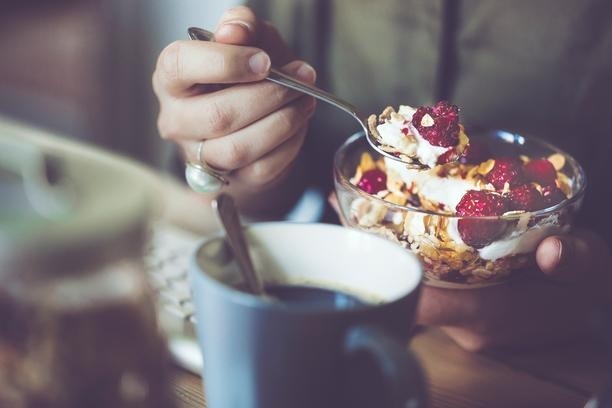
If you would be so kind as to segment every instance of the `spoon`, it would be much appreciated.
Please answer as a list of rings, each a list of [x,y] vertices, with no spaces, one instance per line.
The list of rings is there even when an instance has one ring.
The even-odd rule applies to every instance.
[[[357,121],[363,129],[367,140],[374,150],[384,156],[404,164],[409,168],[418,169],[430,168],[429,167],[417,161],[406,161],[382,149],[379,142],[374,135],[370,132],[366,117],[360,114],[356,107],[332,94],[317,87],[305,83],[295,79],[272,67],[266,79],[280,85],[314,97],[344,111],[353,117]],[[195,27],[188,28],[189,37],[193,40],[208,41],[215,42],[213,33],[204,29]]]
[[[253,294],[259,296],[266,296],[262,282],[255,270],[251,259],[248,250],[247,242],[244,235],[243,230],[234,201],[231,196],[221,193],[212,204],[215,208],[224,228],[227,236],[227,241],[231,248],[247,286],[248,291]]]

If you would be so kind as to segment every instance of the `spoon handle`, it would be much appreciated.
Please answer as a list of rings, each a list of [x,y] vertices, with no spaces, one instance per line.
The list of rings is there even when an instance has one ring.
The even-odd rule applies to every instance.
[[[219,217],[223,225],[227,235],[227,240],[234,254],[235,258],[248,286],[249,291],[256,295],[264,295],[263,285],[255,271],[248,251],[248,247],[238,213],[232,197],[226,194],[220,194],[216,199],[214,203]]]
[[[307,94],[332,105],[348,113],[360,122],[362,126],[364,125],[361,117],[355,106],[347,102],[328,92],[317,87],[303,82],[293,78],[286,74],[273,68],[271,68],[267,79],[282,86],[287,87],[302,93]]]
[[[360,123],[366,133],[368,133],[367,124],[358,111],[355,106],[332,94],[317,87],[295,79],[272,67],[266,79],[280,85],[314,97],[320,100],[330,104],[348,113]],[[215,41],[213,32],[195,27],[190,27],[188,31],[190,38],[194,40],[209,41]]]

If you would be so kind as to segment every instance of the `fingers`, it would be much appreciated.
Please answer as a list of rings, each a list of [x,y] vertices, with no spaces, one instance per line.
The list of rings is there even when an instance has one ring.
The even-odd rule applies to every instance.
[[[159,125],[161,135],[165,138],[174,139],[189,139],[196,140],[211,139],[223,136],[239,130],[278,110],[285,105],[298,98],[301,94],[267,81],[255,84],[241,84],[209,94],[199,95],[188,98],[177,98],[169,100],[162,107]],[[307,82],[313,82],[316,75],[308,64],[298,61],[287,65],[283,70]]]
[[[541,271],[547,274],[553,275],[560,264],[563,250],[563,244],[560,238],[552,236],[545,239],[539,244],[536,253],[536,261]],[[566,250],[567,252],[567,245]]]
[[[545,280],[526,279],[513,281],[506,284],[475,290],[480,292],[469,295],[470,290],[461,292],[468,292],[468,298],[463,299],[464,302],[473,302],[472,314],[459,319],[455,316],[454,320],[442,318],[439,324],[446,333],[462,347],[470,351],[478,351],[492,347],[505,346],[535,346],[574,339],[589,332],[589,318],[593,309],[593,294],[579,291],[575,285],[561,285]]]
[[[236,170],[247,166],[261,158],[288,139],[307,123],[314,110],[315,104],[313,98],[303,96],[282,108],[247,127],[223,137],[207,140],[203,147],[203,160],[210,165],[221,170]],[[200,141],[193,141],[185,144],[188,159],[197,162],[197,147]]]
[[[603,240],[595,234],[585,231],[581,231],[566,235],[549,237],[542,241],[536,250],[536,261],[541,270],[546,276],[556,280],[568,282],[592,278],[602,270],[601,266],[608,264],[610,257],[609,250]]]
[[[267,52],[276,66],[285,64],[292,59],[291,52],[283,40],[277,29],[270,23],[266,21],[259,20],[253,12],[248,7],[242,6],[238,6],[227,11],[221,18],[215,33],[215,38],[217,42],[228,44],[243,45],[255,45]]]
[[[267,154],[259,160],[239,170],[235,175],[238,180],[251,187],[255,187],[260,189],[277,181],[282,177],[298,155],[307,131],[307,126],[306,124],[296,132],[296,134],[272,151]]]
[[[481,312],[478,308],[482,301],[482,297],[487,296],[487,289],[479,289],[464,291],[423,286],[417,310],[417,323],[422,325],[433,326],[460,325],[470,322]],[[496,287],[488,289],[496,292]]]
[[[252,82],[264,79],[274,61],[275,66],[285,65],[291,58],[291,52],[274,26],[267,22],[259,20],[249,8],[242,6],[229,9],[222,17],[215,34],[215,42],[197,41],[177,41],[169,45],[160,53],[153,79],[154,90],[159,94],[179,95],[195,85],[208,84],[222,84]]]
[[[259,25],[257,17],[251,9],[245,6],[237,6],[226,11],[222,16],[215,32],[215,40],[226,44],[247,45],[251,45],[255,43]]]
[[[159,93],[167,93],[173,95],[179,95],[190,89],[194,84],[220,84],[253,82],[261,80],[266,77],[271,65],[270,59],[267,53],[257,48],[222,44],[199,41],[176,41],[165,48],[159,56],[157,67],[153,77],[154,86]]]
[[[585,318],[588,314],[590,298],[576,290],[575,285],[561,285],[540,279],[517,279],[500,285],[468,290],[441,289],[424,286],[417,312],[417,323],[430,326],[440,326],[462,347],[471,351],[478,351],[492,346],[529,344],[534,345],[538,342],[546,342],[575,336],[579,332],[584,332]],[[583,324],[577,324],[582,320]]]

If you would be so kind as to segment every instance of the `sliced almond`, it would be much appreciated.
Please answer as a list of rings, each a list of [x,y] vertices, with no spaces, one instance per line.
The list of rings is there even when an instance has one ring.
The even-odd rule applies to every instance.
[[[490,159],[478,165],[478,171],[477,169],[478,174],[485,175],[489,173],[493,168],[495,164],[495,160],[494,159]]]
[[[551,162],[556,170],[559,171],[565,166],[566,161],[565,156],[559,153],[556,153],[551,155],[546,159]]]
[[[415,152],[416,150],[416,145],[417,141],[414,135],[413,135],[409,133],[403,136],[406,142],[411,144],[415,144]],[[407,152],[409,155],[413,153]]]
[[[512,218],[517,215],[519,215],[525,213],[525,211],[523,210],[514,210],[512,211],[508,211],[502,214],[502,217],[508,217]]]
[[[360,167],[358,167],[353,178],[350,179],[351,184],[356,185],[358,184],[362,177],[363,173]]]
[[[520,155],[519,158],[522,162],[524,164],[528,162],[530,160],[528,156],[524,155]]]
[[[434,202],[429,200],[425,197],[424,196],[419,194],[419,198],[421,205],[422,208],[429,211],[435,212],[439,212],[440,210],[438,204]]]
[[[363,172],[365,172],[376,168],[376,165],[372,157],[368,152],[363,152],[360,159],[359,169]]]
[[[388,190],[394,193],[402,193],[404,186],[405,188],[405,184],[402,179],[398,176],[396,172],[389,171],[387,174],[387,183],[386,185]]]
[[[426,127],[430,127],[434,125],[434,120],[429,114],[425,114],[422,118],[420,124],[421,126]]]
[[[566,175],[563,173],[559,172],[557,175],[557,182],[558,186],[563,192],[567,197],[570,197],[572,192],[572,182],[570,178]]]
[[[381,122],[390,119],[393,113],[395,113],[395,109],[391,106],[387,106],[379,116],[379,119]]]
[[[467,171],[466,178],[466,179],[471,180],[475,179],[477,174],[480,174],[478,173],[479,169],[479,166],[474,166]]]
[[[402,115],[394,111],[390,114],[390,119],[397,122],[402,122],[406,120],[406,118]]]
[[[384,200],[397,205],[401,205],[402,206],[406,204],[407,198],[404,196],[394,193],[390,193],[384,197]]]
[[[379,158],[375,163],[376,167],[381,170],[386,172],[386,168],[385,163],[383,158]]]
[[[367,121],[370,132],[375,138],[376,140],[380,141],[381,137],[378,131],[377,130],[378,121],[376,115],[371,115],[369,116]]]
[[[465,133],[463,125],[460,124],[459,141],[458,146],[461,146],[460,151],[463,152],[465,147],[469,144],[469,139],[466,133]]]
[[[527,230],[529,225],[529,222],[531,218],[531,213],[527,212],[523,213],[525,214],[520,215],[516,230],[522,232]]]
[[[439,254],[437,250],[433,247],[426,245],[422,245],[420,249],[421,249],[422,254],[431,260],[435,260],[434,261],[439,259]]]

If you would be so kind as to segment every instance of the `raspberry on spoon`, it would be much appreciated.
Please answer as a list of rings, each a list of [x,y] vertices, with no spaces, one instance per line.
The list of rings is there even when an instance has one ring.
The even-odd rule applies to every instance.
[[[420,135],[432,145],[444,147],[451,147],[457,145],[460,131],[459,122],[458,107],[450,104],[446,101],[440,101],[431,107],[427,106],[422,106],[418,108],[412,117],[412,124],[418,131]]]

